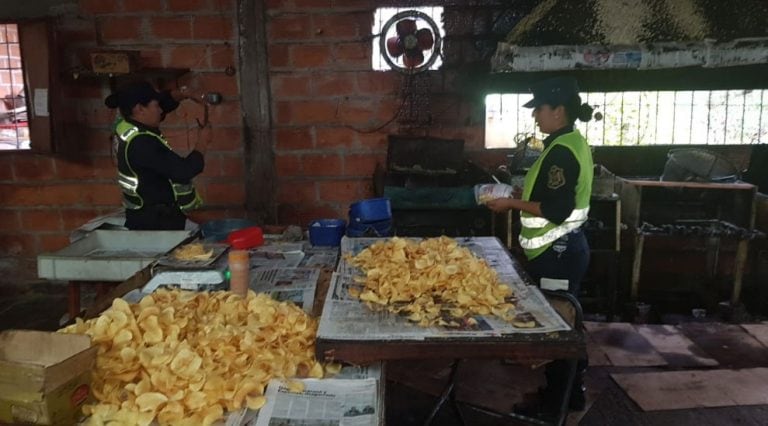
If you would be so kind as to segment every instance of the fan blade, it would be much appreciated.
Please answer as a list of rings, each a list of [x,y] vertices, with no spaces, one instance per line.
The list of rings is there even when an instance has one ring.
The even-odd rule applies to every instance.
[[[407,50],[403,59],[404,66],[408,68],[412,68],[416,67],[421,64],[424,60],[424,56],[422,52],[418,50],[409,50],[408,52]]]
[[[432,48],[434,44],[434,38],[432,32],[428,29],[424,28],[417,31],[416,35],[418,42],[418,46],[423,50],[428,50]]]
[[[396,23],[396,29],[398,36],[402,37],[411,34],[415,33],[417,29],[416,22],[415,20],[408,19],[404,19]]]
[[[387,40],[386,45],[388,54],[393,57],[398,57],[404,53],[403,42],[399,37],[392,37]]]

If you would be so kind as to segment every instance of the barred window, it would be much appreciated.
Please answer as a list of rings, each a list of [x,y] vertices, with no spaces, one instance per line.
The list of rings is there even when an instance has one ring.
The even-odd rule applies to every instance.
[[[24,76],[19,39],[18,28],[16,24],[0,24],[0,101],[0,150],[25,150],[30,149],[30,142],[27,111],[26,92],[24,84]]]
[[[696,144],[749,144],[768,142],[768,107],[764,107],[768,95],[764,89],[744,90],[650,91],[592,93],[582,93],[582,100],[593,106],[603,119],[586,122],[577,121],[576,126],[592,145],[619,146],[665,144],[679,145]],[[538,138],[542,138],[531,115],[532,110],[521,106],[532,97],[527,94],[490,94],[485,99],[486,113],[485,146],[489,148],[515,147],[515,135],[534,135]]]

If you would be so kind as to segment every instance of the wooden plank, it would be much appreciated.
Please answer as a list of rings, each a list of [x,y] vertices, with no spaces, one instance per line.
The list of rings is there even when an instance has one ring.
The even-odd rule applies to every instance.
[[[680,329],[671,325],[635,325],[635,329],[646,339],[667,362],[671,366],[689,367],[696,366],[717,366],[718,362],[714,359],[710,357],[700,348],[684,335]]]
[[[741,327],[745,329],[747,332],[764,346],[768,349],[768,323],[763,323],[759,324],[741,324]]]
[[[241,105],[243,113],[243,133],[246,168],[246,208],[261,222],[276,223],[274,204],[275,173],[274,154],[270,135],[271,129],[269,67],[267,56],[267,36],[266,2],[262,0],[237,0],[239,36],[239,73],[241,93]]]
[[[600,346],[614,366],[654,366],[667,365],[666,361],[656,351],[651,344],[628,323],[593,323],[584,323],[592,340]]]
[[[737,370],[709,370],[639,373],[630,373],[626,374],[616,373],[611,375],[618,385],[645,411],[686,409],[687,408],[713,407],[768,404],[768,368],[756,368]]]
[[[768,349],[739,325],[734,325],[718,323],[684,323],[679,326],[685,335],[711,357],[717,360],[721,365],[731,368],[747,368],[768,366]]]

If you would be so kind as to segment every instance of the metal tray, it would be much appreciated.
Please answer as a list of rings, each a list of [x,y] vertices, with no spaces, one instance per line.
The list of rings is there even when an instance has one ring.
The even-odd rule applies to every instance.
[[[219,259],[226,251],[230,247],[226,244],[214,243],[202,241],[193,241],[188,244],[202,244],[204,251],[213,250],[213,254],[210,258],[203,260],[181,260],[174,257],[171,250],[158,259],[158,265],[166,266],[174,268],[187,269],[205,268],[209,266]]]
[[[57,280],[106,281],[123,281],[145,267],[192,235],[189,231],[135,231],[113,230],[95,230],[83,238],[56,252],[40,254],[37,258],[38,276],[42,278]]]

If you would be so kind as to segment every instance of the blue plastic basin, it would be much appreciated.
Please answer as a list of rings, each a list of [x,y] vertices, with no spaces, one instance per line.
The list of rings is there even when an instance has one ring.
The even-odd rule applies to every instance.
[[[367,223],[378,222],[391,219],[392,217],[390,201],[388,198],[375,198],[371,199],[361,200],[350,205],[349,212],[350,223]]]
[[[309,225],[309,235],[310,243],[314,246],[330,246],[335,247],[340,245],[340,242],[345,233],[346,227],[346,221],[339,219],[320,219],[311,222]]]

